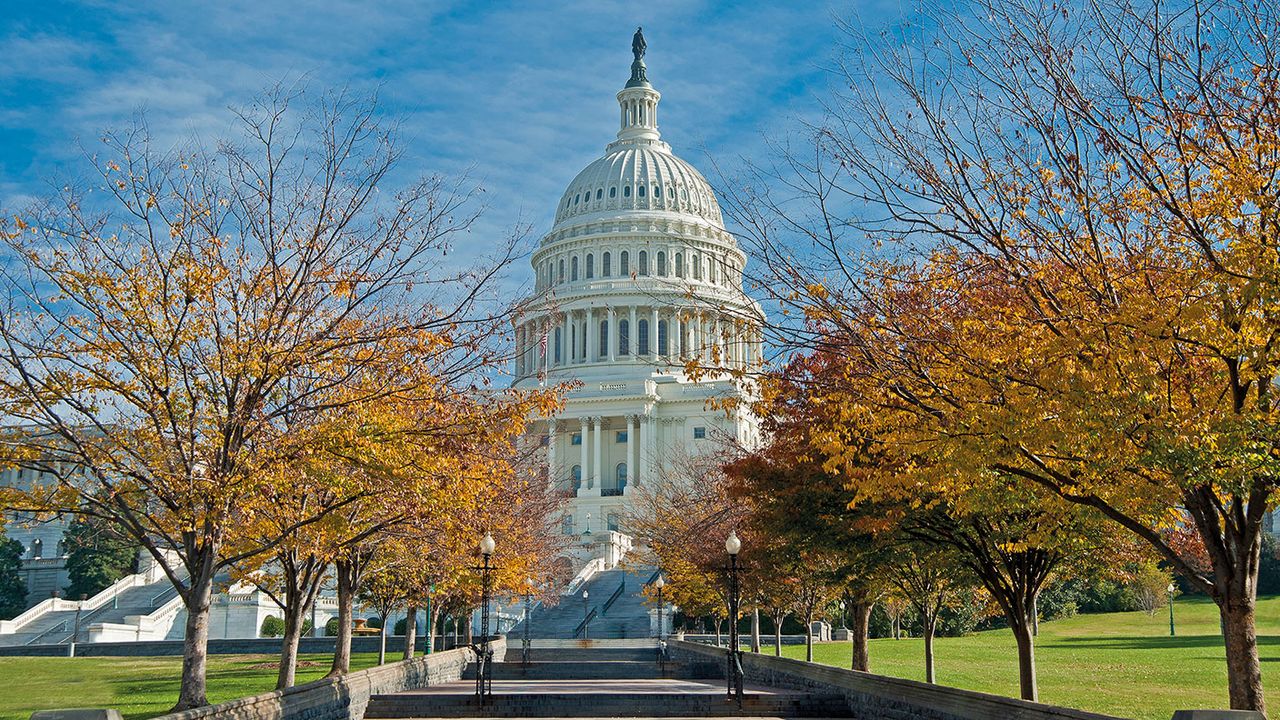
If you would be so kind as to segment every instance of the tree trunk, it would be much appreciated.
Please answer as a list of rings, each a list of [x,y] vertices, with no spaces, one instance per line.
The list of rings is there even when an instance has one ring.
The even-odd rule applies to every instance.
[[[1019,675],[1021,698],[1025,700],[1038,701],[1034,652],[1034,641],[1031,631],[1029,618],[1011,618],[1010,623],[1017,645]]]
[[[864,672],[870,672],[869,659],[869,621],[875,603],[867,602],[860,602],[853,605],[851,609],[853,625],[851,629],[852,640],[851,665],[853,670]]]
[[[806,662],[813,662],[813,635],[812,631],[813,615],[806,616],[805,630],[806,646]]]
[[[936,628],[937,617],[935,612],[922,620],[925,655],[925,666],[926,682],[932,684],[936,682],[935,677],[935,669],[933,644]]]
[[[751,652],[756,653],[760,653],[760,618],[759,607],[753,608],[751,630]]]
[[[295,684],[299,642],[302,633],[303,619],[306,607],[298,607],[299,603],[290,603],[291,607],[282,608],[284,616],[284,627],[276,689],[283,689],[291,687]]]
[[[1032,634],[1034,637],[1038,637],[1039,624],[1038,605],[1038,596],[1032,599],[1032,615],[1031,619],[1032,625]]]
[[[416,605],[409,605],[406,611],[405,624],[405,636],[403,654],[403,659],[413,659],[416,649],[416,631],[417,615],[418,609]]]
[[[1224,629],[1224,641],[1226,652],[1230,705],[1232,709],[1257,711],[1265,714],[1265,704],[1257,645],[1257,636],[1255,622],[1255,602],[1253,598],[1229,598],[1220,604],[1220,616]]]
[[[474,632],[472,614],[468,613],[465,619],[464,625],[465,631],[465,641],[467,645],[473,644],[474,640],[473,634]]]
[[[214,574],[212,556],[204,563],[201,574],[190,579],[189,591],[185,604],[187,615],[185,628],[180,696],[173,710],[178,711],[201,707],[208,704],[206,692],[207,650],[212,589]]]
[[[339,676],[349,672],[353,623],[354,582],[355,576],[354,569],[347,561],[339,561],[335,566],[338,607],[338,633],[336,637],[333,662],[328,676]]]
[[[386,661],[386,637],[387,633],[386,620],[384,616],[381,628],[379,630],[379,651],[377,665],[383,665]]]
[[[773,615],[774,623],[774,656],[781,656],[782,632],[782,626],[785,619],[785,614]]]
[[[434,653],[437,649],[435,642],[435,633],[436,629],[439,624],[439,609],[438,604],[433,604],[427,622],[426,652],[429,654]],[[441,628],[441,637],[443,645],[443,637],[444,633],[443,628]]]
[[[716,647],[722,647],[721,624],[720,620],[717,617],[714,624],[716,641]]]

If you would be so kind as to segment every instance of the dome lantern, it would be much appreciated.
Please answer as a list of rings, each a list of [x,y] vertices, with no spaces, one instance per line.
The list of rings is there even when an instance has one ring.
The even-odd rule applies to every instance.
[[[621,128],[617,136],[620,143],[657,143],[660,137],[657,127],[656,110],[657,104],[661,96],[648,82],[643,58],[647,45],[640,28],[638,27],[631,44],[634,58],[631,68],[631,77],[617,96],[621,109]]]

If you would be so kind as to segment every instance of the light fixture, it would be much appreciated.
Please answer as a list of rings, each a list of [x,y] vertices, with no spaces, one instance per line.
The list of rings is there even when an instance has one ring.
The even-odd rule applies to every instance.
[[[662,576],[659,576],[654,583],[656,589],[660,590],[665,587],[665,582]]]
[[[725,548],[727,553],[732,556],[736,556],[739,552],[741,548],[741,540],[736,536],[736,531],[732,531],[725,542]]]
[[[495,551],[496,543],[490,532],[486,532],[480,542],[480,550],[481,554],[487,557],[492,555]]]

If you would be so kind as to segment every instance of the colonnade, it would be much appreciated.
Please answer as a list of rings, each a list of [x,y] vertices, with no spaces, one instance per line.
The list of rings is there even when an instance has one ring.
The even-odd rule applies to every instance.
[[[658,471],[658,423],[683,423],[685,418],[657,418],[652,412],[617,416],[590,415],[572,418],[552,418],[548,420],[548,465],[551,470],[549,478],[553,483],[572,478],[571,467],[576,464],[581,473],[577,494],[581,496],[604,496],[629,494],[632,488],[655,477]],[[626,453],[621,469],[604,450],[608,433],[626,430]],[[570,437],[576,432],[580,434],[580,447],[568,446],[567,457],[559,457],[559,439],[566,434]]]
[[[762,339],[759,327],[715,311],[668,307],[627,305],[617,307],[573,309],[524,321],[516,325],[516,376],[524,377],[559,368],[597,362],[681,362],[697,357],[732,370],[762,364]]]

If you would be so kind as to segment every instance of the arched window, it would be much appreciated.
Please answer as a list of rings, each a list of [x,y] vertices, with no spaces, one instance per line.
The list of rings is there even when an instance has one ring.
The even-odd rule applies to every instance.
[[[39,538],[35,538],[32,543],[31,551],[33,559],[38,559],[43,557],[43,541]]]
[[[621,251],[619,261],[620,269],[620,276],[626,277],[629,273],[629,255],[627,251]]]
[[[569,345],[570,353],[569,358],[573,358],[573,351],[577,344],[577,335],[578,337],[577,323],[573,323],[569,328]]]
[[[708,261],[708,280],[712,283],[716,283],[717,279],[716,265],[713,259],[709,258]]]
[[[623,462],[616,465],[615,478],[618,487],[621,488],[625,487],[627,479],[627,463]]]
[[[637,186],[637,195],[640,197],[646,197],[646,186],[642,184]]]
[[[599,332],[599,339],[598,346],[601,357],[607,357],[607,349],[609,346],[609,335],[608,320],[600,321]]]
[[[558,364],[562,362],[562,330],[560,327],[556,327],[554,331],[554,342],[553,355],[554,361]]]
[[[579,195],[575,195],[574,202],[575,206],[579,204],[581,198],[580,193]]]
[[[657,337],[658,345],[658,352],[662,355],[669,355],[668,330],[668,322],[665,320],[659,320],[658,325]]]
[[[604,252],[602,256],[602,277],[611,277],[611,254],[608,252]]]
[[[602,199],[603,197],[603,188],[601,188],[596,190],[596,200],[598,201]]]
[[[624,197],[631,197],[631,186],[627,185],[623,187],[623,193]]]
[[[629,322],[626,318],[619,321],[618,344],[618,355],[629,355]]]
[[[693,279],[701,279],[702,275],[701,270],[701,256],[695,255],[692,259],[692,263]]]
[[[586,257],[586,264],[585,275],[588,280],[594,277],[594,255],[589,253]]]
[[[571,260],[571,275],[570,277],[571,281],[577,281],[579,273],[579,266],[578,257],[574,256]]]
[[[649,322],[644,319],[640,319],[637,323],[637,355],[645,355],[649,354]]]
[[[617,194],[617,188],[618,187],[614,186],[609,188],[609,197],[611,198],[615,198]]]
[[[559,259],[559,282],[564,282],[565,278],[565,264],[563,258]]]
[[[572,466],[571,476],[573,483],[573,489],[576,493],[581,487],[582,479],[582,466],[576,464]]]
[[[662,189],[660,185],[655,185],[654,187],[653,194],[655,198],[662,198]]]
[[[667,261],[665,252],[659,251],[657,254],[657,275],[664,277],[667,275]]]
[[[643,276],[647,276],[649,272],[647,251],[641,250],[638,255],[638,273]]]
[[[581,339],[579,358],[583,361],[587,361],[587,325],[585,319],[581,326],[580,340]]]
[[[677,277],[684,278],[683,256],[682,253],[677,253],[675,256],[675,273]]]

